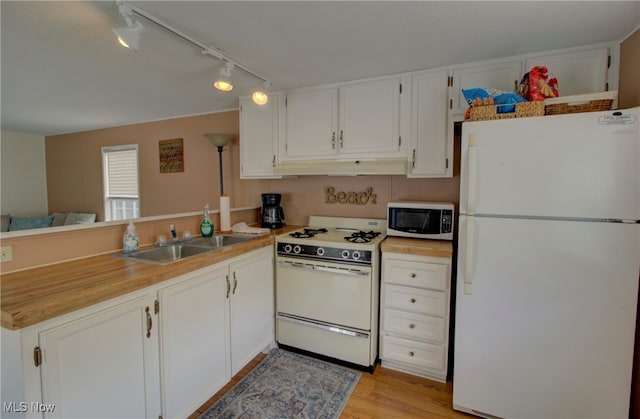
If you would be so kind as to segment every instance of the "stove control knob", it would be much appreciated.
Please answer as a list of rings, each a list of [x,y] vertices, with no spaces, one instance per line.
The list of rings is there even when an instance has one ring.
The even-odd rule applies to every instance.
[[[325,249],[321,247],[319,247],[318,249],[317,247],[316,254],[319,256],[323,256],[325,253]]]
[[[348,259],[350,255],[348,250],[343,250],[341,254],[342,258],[344,259]]]
[[[299,254],[301,251],[302,250],[300,246],[298,245],[297,245],[293,248],[293,252],[296,254]]]
[[[353,259],[357,260],[360,259],[361,255],[359,251],[354,251],[352,254]]]
[[[290,244],[286,244],[284,247],[284,251],[287,253],[290,253],[292,250],[292,246]]]

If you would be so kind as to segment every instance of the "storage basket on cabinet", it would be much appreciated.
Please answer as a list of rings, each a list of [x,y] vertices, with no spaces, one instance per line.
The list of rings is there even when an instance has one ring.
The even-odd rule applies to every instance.
[[[540,101],[536,102],[527,102],[515,103],[515,112],[503,113],[498,113],[497,110],[499,106],[513,106],[513,104],[501,105],[491,105],[475,106],[470,109],[470,120],[477,121],[501,119],[516,118],[540,116],[544,116],[544,103]]]
[[[617,91],[604,92],[591,94],[576,95],[547,99],[544,100],[544,115],[554,115],[575,113],[605,111],[610,110],[617,95]]]

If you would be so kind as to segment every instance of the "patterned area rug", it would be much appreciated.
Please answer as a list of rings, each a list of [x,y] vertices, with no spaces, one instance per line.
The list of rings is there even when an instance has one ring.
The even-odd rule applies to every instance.
[[[273,349],[266,358],[203,414],[198,419],[228,418],[338,418],[360,377],[361,373],[344,367],[279,349]]]

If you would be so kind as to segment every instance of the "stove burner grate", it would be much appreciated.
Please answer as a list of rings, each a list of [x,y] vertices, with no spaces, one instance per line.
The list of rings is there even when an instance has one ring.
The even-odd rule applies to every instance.
[[[381,234],[380,232],[371,231],[367,232],[362,231],[358,231],[353,233],[349,236],[344,237],[345,240],[354,243],[369,243],[373,239]]]
[[[299,238],[310,238],[320,233],[326,233],[329,231],[325,228],[314,229],[310,228],[304,228],[303,231],[297,231],[289,234],[290,237]]]

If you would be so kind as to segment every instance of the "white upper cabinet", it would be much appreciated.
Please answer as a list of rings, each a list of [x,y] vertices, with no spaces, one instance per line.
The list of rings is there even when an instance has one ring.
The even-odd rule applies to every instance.
[[[394,155],[398,153],[401,145],[399,124],[400,98],[401,83],[399,78],[391,78],[371,82],[355,83],[339,87],[339,132],[338,136],[339,154],[357,157],[372,155]]]
[[[254,178],[277,178],[272,169],[278,163],[278,137],[280,133],[280,108],[283,104],[283,93],[270,93],[268,103],[264,105],[256,105],[250,97],[240,97],[240,143],[241,179]]]
[[[404,150],[401,145],[400,126],[400,110],[401,80],[398,76],[381,79],[347,84],[337,87],[298,90],[287,94],[286,111],[286,131],[281,160],[298,160],[343,158],[404,157]]]
[[[449,74],[448,70],[436,70],[412,74],[411,141],[411,152],[408,170],[408,177],[451,177],[453,162],[453,140],[452,135],[448,135],[448,121],[447,117],[449,88],[448,84]]]
[[[521,78],[523,74],[523,59],[514,59],[512,60],[504,60],[475,64],[471,64],[454,67],[452,75],[453,79],[451,100],[450,107],[450,114],[454,120],[463,120],[465,113],[469,107],[460,89],[476,88],[495,89],[503,91],[512,92],[516,90]]]
[[[601,92],[607,90],[607,73],[609,57],[609,48],[596,48],[582,51],[547,54],[533,56],[526,59],[525,72],[528,71],[535,66],[542,65],[546,66],[548,70],[558,81],[558,89],[561,97],[565,96]]]
[[[337,88],[322,88],[297,91],[288,93],[286,99],[286,121],[284,149],[280,160],[301,160],[315,158],[328,158],[335,157],[337,153],[337,114],[338,110],[337,95]]]

